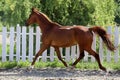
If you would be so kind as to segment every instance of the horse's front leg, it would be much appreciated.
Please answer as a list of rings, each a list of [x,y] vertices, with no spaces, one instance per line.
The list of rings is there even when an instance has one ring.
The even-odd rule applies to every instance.
[[[35,58],[34,58],[30,68],[34,68],[34,65],[37,59],[41,54],[42,56],[42,53],[50,46],[46,44],[42,44],[41,48],[35,56]]]
[[[78,59],[76,59],[76,60],[72,65],[72,70],[80,60],[83,59],[84,55],[85,57],[84,50],[83,49],[79,47],[80,53]]]
[[[59,47],[54,47],[57,54],[58,59],[67,67],[68,67],[66,62],[62,59],[60,52]]]

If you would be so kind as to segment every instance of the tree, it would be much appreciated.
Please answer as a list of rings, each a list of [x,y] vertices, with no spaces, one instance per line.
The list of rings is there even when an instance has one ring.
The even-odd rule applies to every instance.
[[[0,3],[0,24],[4,25],[15,26],[17,24],[24,25],[24,24],[30,13],[32,7],[36,7],[37,8],[44,13],[52,20],[59,23],[59,24],[64,25],[92,25],[107,26],[112,25],[116,22],[114,22],[115,17],[116,5],[114,0],[1,0]]]
[[[114,25],[114,21],[115,15],[116,5],[114,0],[92,0],[94,5],[95,5],[95,10],[92,17],[94,17],[92,19],[93,21],[91,22],[95,22],[92,24],[103,26],[109,26]]]
[[[19,24],[24,25],[26,19],[27,19],[31,9],[31,7],[35,5],[36,6],[41,3],[37,1],[40,1],[38,0],[31,0],[33,1],[27,0],[18,0],[20,1],[16,0],[2,0],[0,3],[0,8],[1,6],[0,11],[0,21],[1,21],[3,25],[7,25],[11,26],[15,25],[19,23]]]
[[[52,20],[57,22],[63,25],[77,25],[75,24],[80,25],[80,24],[83,25],[87,25],[89,22],[91,18],[90,19],[90,14],[93,12],[89,10],[93,7],[91,6],[87,6],[88,4],[86,6],[86,2],[90,3],[86,0],[87,1],[79,0],[43,0],[41,1],[42,5],[42,12],[46,13]]]
[[[120,24],[120,0],[115,0],[116,2],[117,7],[115,15],[115,21],[119,26]]]

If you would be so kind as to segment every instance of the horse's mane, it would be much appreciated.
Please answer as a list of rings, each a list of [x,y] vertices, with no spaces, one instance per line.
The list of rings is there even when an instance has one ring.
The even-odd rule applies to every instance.
[[[42,15],[44,17],[50,22],[56,25],[62,26],[61,25],[57,23],[52,21],[47,15],[41,12],[40,12],[36,9],[32,10],[38,14]]]
[[[33,8],[32,10],[36,13],[41,15],[46,18],[49,22],[53,22],[52,21],[47,15],[43,13],[38,11],[37,9]]]
[[[41,12],[38,13],[42,14],[48,21],[53,22],[47,15]]]
[[[41,12],[38,12],[41,14],[50,22],[56,25],[62,26],[61,25],[57,23],[52,21],[47,15]]]

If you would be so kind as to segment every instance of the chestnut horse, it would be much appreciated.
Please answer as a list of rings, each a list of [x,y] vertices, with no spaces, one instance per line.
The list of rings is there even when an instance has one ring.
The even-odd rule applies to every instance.
[[[76,64],[85,56],[84,51],[84,50],[88,52],[90,55],[94,56],[98,63],[100,69],[104,71],[106,71],[106,68],[101,65],[103,64],[101,64],[99,56],[91,47],[93,40],[93,32],[97,34],[101,37],[103,41],[106,45],[109,50],[114,51],[115,49],[114,45],[111,42],[109,38],[107,33],[106,32],[103,28],[97,26],[90,28],[89,28],[82,26],[64,26],[60,25],[57,23],[52,21],[43,13],[38,11],[37,9],[33,8],[32,7],[32,11],[30,15],[28,20],[26,22],[26,26],[28,26],[32,24],[37,23],[39,26],[42,32],[42,44],[41,48],[35,56],[35,58],[34,58],[32,63],[31,66],[33,66],[36,60],[45,50],[51,46],[54,47],[57,54],[59,61],[60,59],[62,63],[67,67],[67,66],[66,62],[62,59],[60,52],[59,47],[67,47],[78,44],[79,46],[80,53],[78,58],[72,65],[74,68]]]

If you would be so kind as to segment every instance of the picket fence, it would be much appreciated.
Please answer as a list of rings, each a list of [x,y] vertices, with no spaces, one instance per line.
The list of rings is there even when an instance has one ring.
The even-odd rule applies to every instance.
[[[16,26],[18,27],[10,27],[10,28],[9,32],[6,27],[3,27],[2,30],[1,35],[2,33],[2,50],[1,55],[2,59],[1,60],[2,62],[9,61],[20,61],[20,60],[24,61],[29,60],[31,62],[36,54],[40,48],[41,41],[40,43],[41,38],[42,37],[40,37],[42,33],[40,31],[39,27],[34,28],[32,27],[27,28],[27,27],[24,26],[22,27],[18,25]],[[118,62],[120,58],[119,51],[119,27],[114,27],[112,30],[112,27],[108,27],[107,30],[107,32],[113,36],[112,38],[112,42],[113,40],[115,46],[118,47],[114,52],[110,52],[109,50],[105,48],[101,39],[94,34],[94,39],[93,43],[92,48],[96,51],[97,48],[95,47],[99,46],[98,47],[97,53],[98,51],[100,58],[101,61],[105,61],[109,62],[115,60],[113,61]],[[63,52],[64,54],[61,53],[62,57],[67,61],[73,60],[71,61],[74,61],[77,57],[78,59],[79,51],[78,46],[76,45],[74,46],[73,46],[65,48],[60,48],[61,52]],[[39,57],[38,62],[40,58],[42,61],[46,61],[51,60],[49,61],[54,61],[55,58],[57,58],[53,47],[50,47],[50,49],[43,52],[42,56]],[[85,56],[83,60],[86,61],[90,61],[94,62],[95,61],[94,57],[90,55],[85,51]],[[98,41],[99,43],[99,45],[95,46]],[[10,42],[6,42],[7,39]],[[96,41],[97,38],[97,42]]]

